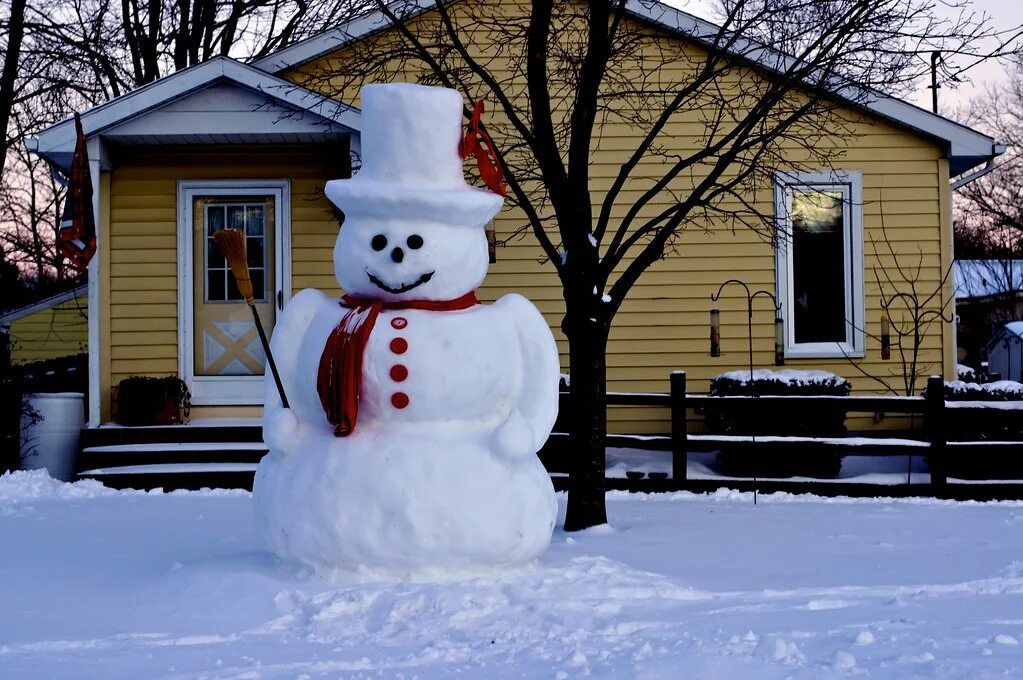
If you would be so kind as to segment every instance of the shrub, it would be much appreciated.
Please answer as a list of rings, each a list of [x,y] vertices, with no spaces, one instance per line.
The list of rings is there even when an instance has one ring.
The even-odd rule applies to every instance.
[[[777,395],[800,396],[848,396],[851,391],[851,384],[845,379],[825,371],[785,369],[778,371],[761,369],[753,371],[753,378],[751,382],[749,371],[732,371],[721,374],[712,379],[710,389],[711,396],[757,396]]]
[[[190,411],[190,393],[184,381],[176,376],[157,377],[139,376],[132,376],[121,380],[115,388],[116,422],[123,425],[144,425],[177,424],[187,421]]]
[[[798,400],[792,403],[767,403],[750,400],[723,399],[719,401],[711,400],[705,410],[707,428],[711,433],[735,435],[842,437],[846,434],[844,409],[833,403],[810,400]],[[851,384],[843,378],[827,372],[785,369],[780,371],[755,370],[751,382],[749,371],[731,371],[715,377],[711,383],[711,395],[716,397],[741,396],[849,396]],[[841,456],[834,454],[791,455],[781,459],[765,459],[758,455],[756,444],[751,442],[748,446],[734,445],[730,451],[718,455],[717,464],[725,474],[737,476],[758,476],[787,477],[794,476],[835,477],[841,469]]]
[[[982,384],[957,380],[944,382],[944,398],[948,401],[1018,401],[1023,400],[1023,384],[1013,381],[1005,380]]]
[[[971,367],[961,364],[957,364],[956,370],[957,372],[957,380],[968,382],[976,382],[976,372]]]

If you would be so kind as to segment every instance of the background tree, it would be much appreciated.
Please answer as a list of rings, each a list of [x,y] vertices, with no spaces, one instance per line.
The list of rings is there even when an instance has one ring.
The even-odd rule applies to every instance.
[[[956,257],[976,259],[1007,259],[1023,257],[1023,54],[1010,59],[1008,83],[995,87],[989,87],[984,95],[975,100],[962,116],[967,123],[991,135],[999,142],[1008,145],[1008,151],[999,158],[993,171],[958,190],[955,203],[956,221]]]
[[[493,113],[486,125],[504,165],[512,202],[560,278],[566,310],[561,325],[569,344],[571,407],[566,419],[574,458],[565,528],[572,531],[605,522],[604,487],[606,345],[614,316],[643,272],[674,249],[686,229],[748,228],[774,240],[773,218],[749,198],[772,186],[775,171],[830,167],[857,125],[835,95],[865,103],[872,89],[898,93],[909,89],[929,67],[919,55],[941,48],[948,64],[971,65],[1019,34],[1001,34],[970,13],[944,20],[930,0],[726,0],[720,7],[720,27],[708,27],[655,3],[636,1],[557,2],[540,0],[517,4],[480,2],[426,3],[429,13],[407,21],[420,10],[417,3],[373,1],[396,29],[350,46],[345,55],[307,72],[308,84],[342,97],[351,97],[361,83],[393,79],[393,73],[459,89],[469,101],[485,100]],[[616,125],[640,132],[639,142],[610,179],[591,175],[601,143],[600,132]],[[698,144],[680,146],[675,133],[683,125],[700,127]],[[672,25],[663,29],[634,17],[639,11],[653,12]],[[682,33],[701,47],[664,37]]]
[[[314,4],[305,0],[41,0],[27,5],[23,0],[0,0],[0,45],[3,49],[3,69],[0,73],[0,130],[5,130],[3,153],[0,157],[0,242],[6,247],[9,261],[17,262],[31,281],[62,280],[67,273],[52,248],[64,189],[48,167],[24,149],[23,141],[51,123],[169,74],[221,54],[243,59],[259,57],[343,21],[364,5],[364,0],[328,0]]]

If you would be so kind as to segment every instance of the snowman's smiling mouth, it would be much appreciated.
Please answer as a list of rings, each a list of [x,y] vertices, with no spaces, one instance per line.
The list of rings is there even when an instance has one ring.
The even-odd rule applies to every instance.
[[[383,290],[392,294],[402,294],[430,281],[435,272],[433,271],[423,274],[415,281],[411,283],[401,285],[397,287],[392,287],[386,284],[367,270],[366,271],[367,275],[371,283]]]

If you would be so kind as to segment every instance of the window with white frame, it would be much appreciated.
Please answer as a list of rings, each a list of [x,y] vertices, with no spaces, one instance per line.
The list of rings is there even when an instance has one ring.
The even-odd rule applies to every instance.
[[[777,286],[785,329],[785,356],[793,358],[863,356],[865,343],[864,316],[863,208],[861,172],[834,171],[819,173],[779,173],[776,178],[775,209],[777,232]]]

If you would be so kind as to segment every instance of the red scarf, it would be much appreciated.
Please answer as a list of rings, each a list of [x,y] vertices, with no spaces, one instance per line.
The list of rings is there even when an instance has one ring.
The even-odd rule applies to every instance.
[[[453,300],[443,301],[418,300],[398,301],[384,301],[346,296],[341,297],[340,305],[349,309],[329,336],[319,362],[317,378],[317,389],[322,406],[330,423],[335,426],[334,435],[341,437],[353,433],[356,424],[362,378],[362,361],[365,348],[381,309],[395,310],[414,309],[433,311],[452,311],[466,309],[480,303],[473,291]]]

